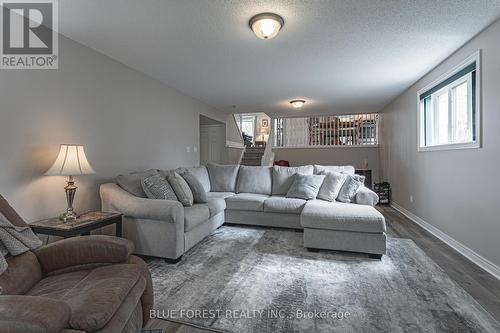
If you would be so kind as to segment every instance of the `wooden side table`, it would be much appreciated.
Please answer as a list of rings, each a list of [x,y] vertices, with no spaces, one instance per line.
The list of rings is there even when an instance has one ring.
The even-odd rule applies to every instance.
[[[52,218],[34,222],[30,224],[32,231],[37,234],[42,234],[58,236],[68,238],[83,235],[90,235],[91,231],[101,228],[105,226],[115,224],[116,228],[116,236],[122,237],[122,214],[118,213],[103,212],[99,211],[95,211],[82,214],[74,221],[64,222],[56,218]]]

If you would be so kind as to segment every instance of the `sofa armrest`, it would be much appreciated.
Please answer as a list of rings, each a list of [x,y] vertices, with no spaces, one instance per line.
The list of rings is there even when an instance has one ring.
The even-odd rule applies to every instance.
[[[67,326],[71,316],[71,310],[68,304],[62,301],[43,297],[32,296],[6,295],[0,297],[0,332],[5,333],[59,333]]]
[[[33,251],[35,254],[42,268],[43,274],[49,274],[63,270],[67,270],[73,267],[79,267],[83,268],[102,264],[121,263],[126,262],[134,250],[134,244],[129,240],[112,236],[98,235],[82,236],[70,238],[58,241],[39,248]]]
[[[367,205],[374,206],[378,203],[379,199],[378,195],[370,189],[364,186],[357,192],[355,199],[357,204]]]
[[[184,210],[182,204],[177,201],[168,200],[150,199],[137,197],[120,188],[117,184],[111,183],[101,184],[100,193],[102,204],[102,209],[105,211],[112,211],[119,212],[126,216],[141,219],[148,219],[172,222],[183,221],[184,219]]]

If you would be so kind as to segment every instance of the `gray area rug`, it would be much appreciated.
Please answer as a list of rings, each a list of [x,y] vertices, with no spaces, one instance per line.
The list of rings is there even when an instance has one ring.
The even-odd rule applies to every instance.
[[[149,260],[155,292],[155,307],[158,317],[219,331],[240,333],[253,332],[433,332],[500,332],[500,325],[467,293],[457,284],[412,241],[404,239],[388,239],[388,253],[381,261],[370,259],[362,255],[346,254],[324,251],[317,253],[310,253],[302,247],[302,233],[286,230],[224,226],[187,253],[179,263],[172,265],[158,259]]]

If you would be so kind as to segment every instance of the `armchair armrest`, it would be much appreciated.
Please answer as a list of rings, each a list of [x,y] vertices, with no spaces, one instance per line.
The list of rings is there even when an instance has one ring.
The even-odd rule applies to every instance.
[[[114,211],[119,212],[126,216],[135,218],[156,220],[172,222],[183,221],[184,219],[184,210],[182,204],[177,201],[168,200],[150,199],[137,197],[120,188],[117,184],[111,183],[102,184],[100,188],[100,193],[102,204],[102,209],[106,211]]]
[[[62,301],[47,298],[43,297],[33,296],[5,295],[7,296],[0,296],[0,332],[5,333],[59,333],[67,326],[71,316],[71,310],[68,304]]]
[[[91,266],[97,264],[122,263],[127,261],[134,249],[134,244],[129,240],[112,236],[96,235],[90,236],[83,236],[66,239],[49,244],[33,251],[37,258],[44,274],[49,274],[57,271],[70,269],[72,267],[80,267]]]
[[[367,205],[374,206],[378,203],[379,199],[378,195],[367,187],[363,186],[357,193],[355,199],[357,204]]]

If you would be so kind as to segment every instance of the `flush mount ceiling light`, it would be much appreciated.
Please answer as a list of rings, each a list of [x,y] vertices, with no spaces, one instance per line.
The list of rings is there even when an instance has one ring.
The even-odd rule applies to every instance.
[[[302,108],[302,106],[307,102],[304,100],[294,100],[290,101],[290,104],[295,108]]]
[[[259,39],[267,40],[272,39],[277,36],[277,35],[284,24],[284,21],[282,17],[276,14],[272,13],[262,13],[254,16],[250,19],[249,24],[251,29]]]

